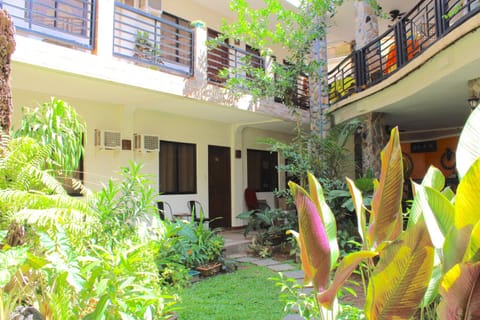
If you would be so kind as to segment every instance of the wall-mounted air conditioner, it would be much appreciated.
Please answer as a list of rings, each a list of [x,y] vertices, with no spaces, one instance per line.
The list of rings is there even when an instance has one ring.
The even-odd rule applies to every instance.
[[[134,148],[136,151],[145,152],[154,152],[159,150],[159,140],[158,136],[141,134],[134,134]]]
[[[95,129],[95,136],[94,143],[97,148],[104,150],[117,150],[121,149],[121,133],[116,131],[103,130],[99,129]]]

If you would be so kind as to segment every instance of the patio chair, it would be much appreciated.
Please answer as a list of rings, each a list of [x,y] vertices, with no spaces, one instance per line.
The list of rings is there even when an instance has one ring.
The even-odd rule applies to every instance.
[[[167,219],[168,220],[172,221],[173,219],[173,210],[171,206],[168,202],[164,201],[158,201],[157,204],[157,206],[160,218],[163,220]]]
[[[187,202],[187,206],[189,210],[192,214],[195,222],[199,222],[202,220],[203,222],[210,223],[210,218],[205,216],[205,212],[200,202],[196,200],[190,200]]]
[[[245,199],[246,204],[248,211],[262,211],[266,209],[270,209],[270,207],[267,203],[261,202],[258,201],[255,190],[251,188],[247,188],[244,193]]]

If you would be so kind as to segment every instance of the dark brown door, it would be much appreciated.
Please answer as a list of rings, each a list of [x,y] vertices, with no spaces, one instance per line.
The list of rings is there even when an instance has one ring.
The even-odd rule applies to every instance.
[[[208,173],[209,205],[209,216],[211,219],[218,218],[209,225],[214,228],[217,227],[227,228],[231,227],[231,190],[230,167],[230,148],[217,146],[209,146],[208,152],[209,156]]]

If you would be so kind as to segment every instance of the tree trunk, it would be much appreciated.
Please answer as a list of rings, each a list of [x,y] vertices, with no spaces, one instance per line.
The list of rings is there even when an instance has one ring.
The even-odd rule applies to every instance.
[[[11,91],[9,80],[11,69],[11,56],[15,49],[14,31],[14,27],[10,16],[6,10],[0,10],[0,85],[0,130],[4,134],[9,135],[11,114],[13,110]]]

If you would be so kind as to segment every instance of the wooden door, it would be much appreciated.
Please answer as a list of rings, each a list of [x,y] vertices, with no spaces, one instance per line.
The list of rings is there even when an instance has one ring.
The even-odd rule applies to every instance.
[[[210,219],[219,218],[209,224],[213,228],[218,227],[227,228],[231,227],[231,189],[230,156],[230,148],[217,146],[208,146],[208,178],[209,200],[209,209],[208,211]]]

